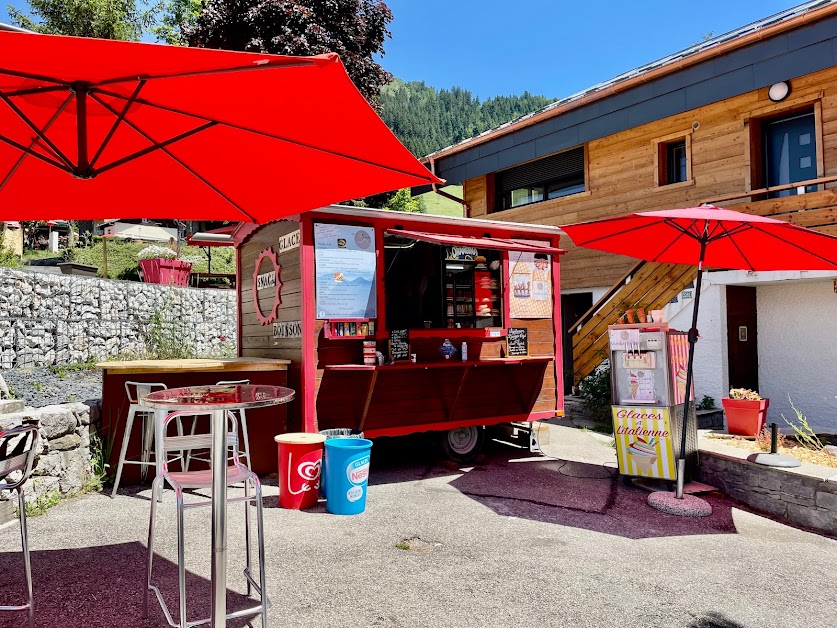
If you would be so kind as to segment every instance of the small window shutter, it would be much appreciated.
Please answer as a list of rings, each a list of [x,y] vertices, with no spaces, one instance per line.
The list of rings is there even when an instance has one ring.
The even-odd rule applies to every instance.
[[[497,193],[501,195],[515,189],[538,184],[573,175],[584,174],[584,147],[582,146],[541,159],[496,173],[495,178],[495,186]]]

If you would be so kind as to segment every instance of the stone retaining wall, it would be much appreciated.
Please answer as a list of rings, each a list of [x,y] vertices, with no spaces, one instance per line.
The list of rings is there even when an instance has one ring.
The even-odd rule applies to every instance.
[[[15,270],[0,267],[0,368],[69,364],[126,356],[141,356],[151,343],[178,343],[198,357],[236,355],[237,306],[235,290],[198,289]]]
[[[92,477],[91,446],[91,435],[95,434],[99,425],[100,413],[99,402],[72,403],[34,408],[25,408],[19,411],[0,415],[0,431],[34,423],[38,425],[39,431],[38,450],[31,478],[24,486],[26,502],[33,502],[56,491],[63,495],[73,494],[83,488]],[[2,500],[11,496],[0,493],[0,524],[11,514],[11,508],[2,508]]]
[[[730,455],[700,450],[700,480],[708,484],[717,487],[729,496],[763,512],[783,518],[791,522],[832,534],[837,534],[837,470],[831,479],[816,477],[796,471],[763,466]]]

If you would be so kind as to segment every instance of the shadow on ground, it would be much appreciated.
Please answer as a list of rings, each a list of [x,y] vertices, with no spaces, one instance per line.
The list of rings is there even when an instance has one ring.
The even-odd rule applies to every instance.
[[[33,576],[36,626],[52,626],[98,628],[112,627],[167,626],[162,610],[152,595],[149,605],[149,622],[142,619],[142,598],[145,575],[146,549],[141,543],[125,543],[76,549],[41,551],[31,551]],[[0,553],[0,582],[2,586],[2,604],[13,605],[25,603],[25,592],[22,557],[20,552]],[[206,579],[187,571],[188,621],[208,618],[211,598],[210,582]],[[154,581],[159,587],[172,613],[178,613],[177,565],[157,555],[154,564]],[[26,626],[26,611],[0,613],[0,628]],[[228,590],[228,607],[230,611],[251,606],[258,602]],[[245,618],[228,622],[228,626],[241,627],[250,625]]]
[[[378,439],[373,448],[373,465],[370,481],[373,485],[424,479],[431,476],[452,475],[450,486],[501,515],[587,529],[634,539],[689,535],[736,533],[736,528],[732,516],[733,502],[720,495],[704,496],[714,509],[710,517],[693,519],[664,514],[646,505],[647,491],[623,485],[615,469],[604,466],[551,458],[494,442],[489,443],[484,456],[473,465],[463,466],[442,460],[421,438],[410,441],[403,439]]]

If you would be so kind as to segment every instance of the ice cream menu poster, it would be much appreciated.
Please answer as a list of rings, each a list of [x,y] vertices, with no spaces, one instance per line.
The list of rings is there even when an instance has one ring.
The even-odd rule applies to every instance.
[[[510,284],[508,288],[510,307],[510,317],[524,319],[551,318],[552,314],[551,262],[550,256],[541,253],[509,251],[510,273]],[[538,241],[534,244],[543,244]]]
[[[656,408],[625,406],[614,406],[612,409],[618,462],[620,474],[632,476],[666,479],[671,480],[676,479],[676,472],[672,436],[670,428],[670,414],[668,408]]]
[[[316,277],[316,310],[318,319],[341,318],[376,318],[376,261],[374,228],[368,227],[314,223],[314,238]]]

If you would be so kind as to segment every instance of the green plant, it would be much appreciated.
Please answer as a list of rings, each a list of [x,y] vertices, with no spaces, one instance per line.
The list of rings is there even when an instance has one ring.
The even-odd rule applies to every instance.
[[[34,381],[31,383],[31,387],[37,392],[41,392],[43,385],[38,381]]]
[[[92,357],[84,362],[73,363],[62,365],[53,365],[48,367],[51,372],[62,380],[66,378],[69,373],[73,372],[86,371],[94,369],[96,361]]]
[[[611,423],[611,395],[610,370],[609,366],[599,368],[579,383],[579,393],[583,400],[583,405],[591,414],[593,419],[600,423]]]
[[[34,501],[26,503],[25,507],[27,516],[36,517],[45,514],[48,509],[56,505],[61,501],[62,497],[59,490],[54,490],[40,497],[37,497]]]
[[[823,450],[823,444],[810,426],[807,418],[802,411],[795,407],[789,394],[789,402],[796,416],[796,421],[789,420],[782,414],[783,420],[794,430],[796,437],[800,444],[809,449],[818,450]]]
[[[156,310],[141,332],[148,359],[187,359],[195,357],[193,350],[183,343],[179,327],[170,321],[165,319],[160,310]]]
[[[0,267],[21,268],[23,265],[21,258],[15,254],[12,250],[6,247],[0,247]]]
[[[715,408],[715,402],[714,398],[708,395],[704,395],[701,401],[697,404],[696,409],[699,410],[710,410]]]
[[[405,541],[400,541],[395,544],[396,548],[400,550],[409,551],[411,548],[409,543]]]
[[[113,446],[113,439],[107,438],[103,439],[97,434],[91,434],[90,439],[89,450],[91,461],[91,475],[84,487],[88,491],[101,491],[108,480],[108,470],[110,466],[108,462]]]
[[[748,389],[740,388],[735,389],[731,389],[729,393],[729,399],[736,400],[742,400],[759,401],[763,398],[756,392]]]

